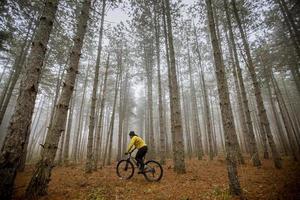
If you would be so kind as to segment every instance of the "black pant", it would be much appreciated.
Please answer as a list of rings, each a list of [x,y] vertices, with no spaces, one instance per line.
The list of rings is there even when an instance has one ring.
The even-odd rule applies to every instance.
[[[135,158],[139,166],[139,169],[142,170],[144,169],[144,163],[143,158],[146,154],[148,149],[147,146],[143,146],[145,147],[141,147],[138,151]]]

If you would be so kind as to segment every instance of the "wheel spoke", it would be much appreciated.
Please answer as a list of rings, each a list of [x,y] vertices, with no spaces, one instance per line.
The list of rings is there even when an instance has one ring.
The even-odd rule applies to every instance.
[[[117,174],[120,178],[124,179],[128,179],[132,177],[134,173],[134,167],[132,163],[130,161],[126,160],[122,160],[118,162],[117,167]]]
[[[145,178],[149,181],[158,181],[162,178],[163,172],[163,170],[159,163],[155,161],[148,161],[145,166],[146,170],[145,168],[144,174]]]

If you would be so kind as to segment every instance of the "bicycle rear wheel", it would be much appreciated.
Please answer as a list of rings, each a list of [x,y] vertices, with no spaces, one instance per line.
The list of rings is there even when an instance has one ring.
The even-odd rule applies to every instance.
[[[163,169],[161,165],[156,161],[152,160],[150,160],[145,163],[144,173],[143,173],[147,181],[154,182],[154,181],[158,181],[162,178],[163,174]]]
[[[134,166],[132,162],[128,160],[120,160],[117,165],[116,170],[118,177],[122,178],[123,179],[129,179],[133,176],[134,172]]]

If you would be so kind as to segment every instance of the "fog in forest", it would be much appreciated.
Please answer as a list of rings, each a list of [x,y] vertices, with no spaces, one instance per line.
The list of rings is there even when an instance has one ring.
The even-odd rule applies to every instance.
[[[299,199],[300,117],[300,2],[295,0],[86,0],[2,0],[0,7],[0,199],[145,199]],[[131,155],[134,146],[137,150]]]

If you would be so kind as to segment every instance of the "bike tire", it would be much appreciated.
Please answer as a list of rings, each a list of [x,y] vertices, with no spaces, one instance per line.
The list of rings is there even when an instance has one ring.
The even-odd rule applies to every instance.
[[[145,165],[144,173],[143,174],[146,180],[150,182],[156,182],[160,181],[163,176],[163,169],[159,162],[152,160],[150,160],[146,162]],[[158,176],[156,176],[154,178],[154,174]],[[148,167],[148,168],[146,167],[147,165]]]
[[[127,180],[131,178],[134,174],[134,166],[132,162],[127,160],[120,160],[117,165],[116,168],[116,172],[118,176],[119,177],[123,179],[126,179]],[[128,175],[123,175],[124,170],[125,171],[128,171]],[[127,168],[126,170],[126,166],[127,164]]]

